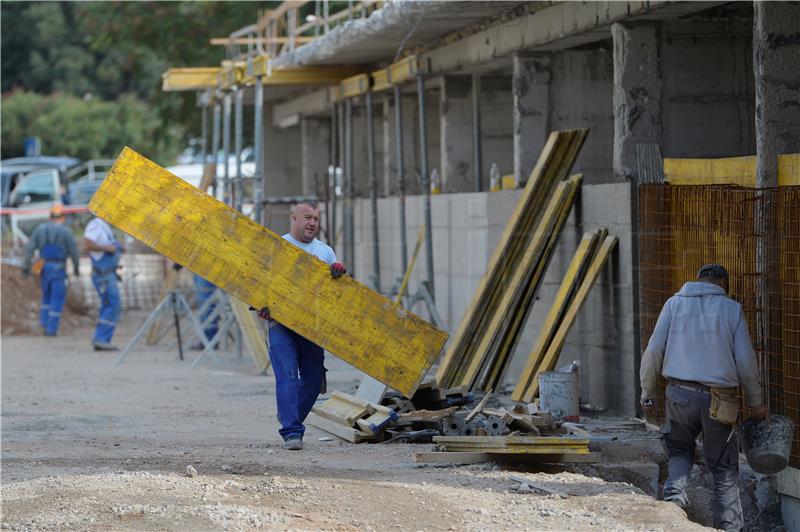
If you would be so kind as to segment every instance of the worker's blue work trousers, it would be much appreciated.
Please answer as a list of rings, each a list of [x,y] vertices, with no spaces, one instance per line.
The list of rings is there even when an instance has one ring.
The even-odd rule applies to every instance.
[[[324,373],[324,352],[322,348],[280,324],[273,324],[269,331],[269,352],[276,382],[276,394],[278,418],[281,425],[279,432],[284,440],[294,437],[302,438],[305,429],[303,422],[312,408],[320,392]]]
[[[714,528],[741,531],[743,524],[743,517],[738,484],[739,471],[738,464],[738,444],[736,432],[731,433],[731,426],[712,420],[709,415],[711,396],[708,390],[696,390],[669,384],[666,394],[666,421],[662,431],[669,456],[668,479],[664,487],[663,498],[677,503],[685,508],[688,502],[686,489],[694,462],[695,441],[697,436],[702,433],[703,439],[703,457],[713,476],[714,485],[712,507]]]
[[[67,279],[64,262],[56,262],[46,261],[43,267],[41,275],[41,284],[42,298],[40,312],[40,324],[47,336],[55,336],[58,331],[62,311],[65,303],[67,291]]]
[[[99,312],[99,316],[93,339],[93,343],[110,343],[121,311],[121,302],[115,270],[108,273],[94,273],[92,279],[99,297],[101,306]]]
[[[214,292],[216,288],[214,284],[197,275],[193,275],[197,308],[200,308],[211,296]],[[209,341],[218,333],[218,317],[206,325],[204,332]],[[216,305],[212,303],[199,317],[201,324],[210,316],[215,309]]]

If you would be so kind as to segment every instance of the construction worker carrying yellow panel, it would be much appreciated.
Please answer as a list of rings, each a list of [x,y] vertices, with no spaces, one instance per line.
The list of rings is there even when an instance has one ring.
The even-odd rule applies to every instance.
[[[269,354],[276,381],[276,399],[279,420],[282,426],[279,432],[284,440],[284,448],[290,450],[301,450],[305,428],[303,424],[325,383],[324,349],[299,334],[271,319],[269,309],[265,306],[259,310],[259,317],[269,320]],[[320,222],[320,210],[315,202],[307,201],[295,205],[290,216],[290,232],[281,237],[330,265],[331,278],[337,279],[347,272],[345,267],[337,261],[334,249],[316,238]]]

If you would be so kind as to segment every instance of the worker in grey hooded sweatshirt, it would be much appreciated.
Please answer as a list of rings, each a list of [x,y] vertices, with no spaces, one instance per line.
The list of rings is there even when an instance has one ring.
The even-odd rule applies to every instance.
[[[763,402],[758,363],[749,334],[747,322],[740,304],[727,296],[728,274],[724,267],[710,263],[699,270],[696,282],[688,282],[665,303],[642,358],[640,376],[642,392],[641,401],[647,414],[654,410],[659,374],[668,379],[665,406],[666,420],[662,430],[669,456],[668,479],[664,487],[663,498],[685,508],[688,503],[686,488],[693,465],[696,436],[703,434],[703,458],[712,471],[714,481],[713,506],[714,527],[726,530],[739,530],[744,526],[738,484],[738,444],[735,429],[738,413],[738,387],[743,389],[752,418],[762,419],[768,416],[768,406]]]

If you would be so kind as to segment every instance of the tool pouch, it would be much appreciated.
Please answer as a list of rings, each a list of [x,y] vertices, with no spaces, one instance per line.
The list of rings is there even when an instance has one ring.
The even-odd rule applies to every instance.
[[[710,418],[721,423],[728,425],[735,425],[738,419],[739,405],[739,401],[734,389],[726,388],[710,388],[711,400],[709,414]]]

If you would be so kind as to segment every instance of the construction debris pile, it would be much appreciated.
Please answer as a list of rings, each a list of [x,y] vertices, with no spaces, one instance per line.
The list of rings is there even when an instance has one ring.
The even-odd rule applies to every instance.
[[[352,443],[372,442],[423,443],[437,443],[437,452],[419,452],[415,454],[415,461],[433,463],[470,463],[490,461],[521,461],[536,463],[598,462],[597,453],[590,453],[588,434],[570,423],[562,423],[546,412],[538,411],[536,404],[525,405],[519,404],[509,409],[503,407],[498,399],[487,393],[476,403],[476,397],[464,387],[449,389],[440,388],[434,381],[426,381],[410,400],[390,392],[378,405],[338,391],[332,392],[327,400],[315,406],[308,418],[309,424]]]

